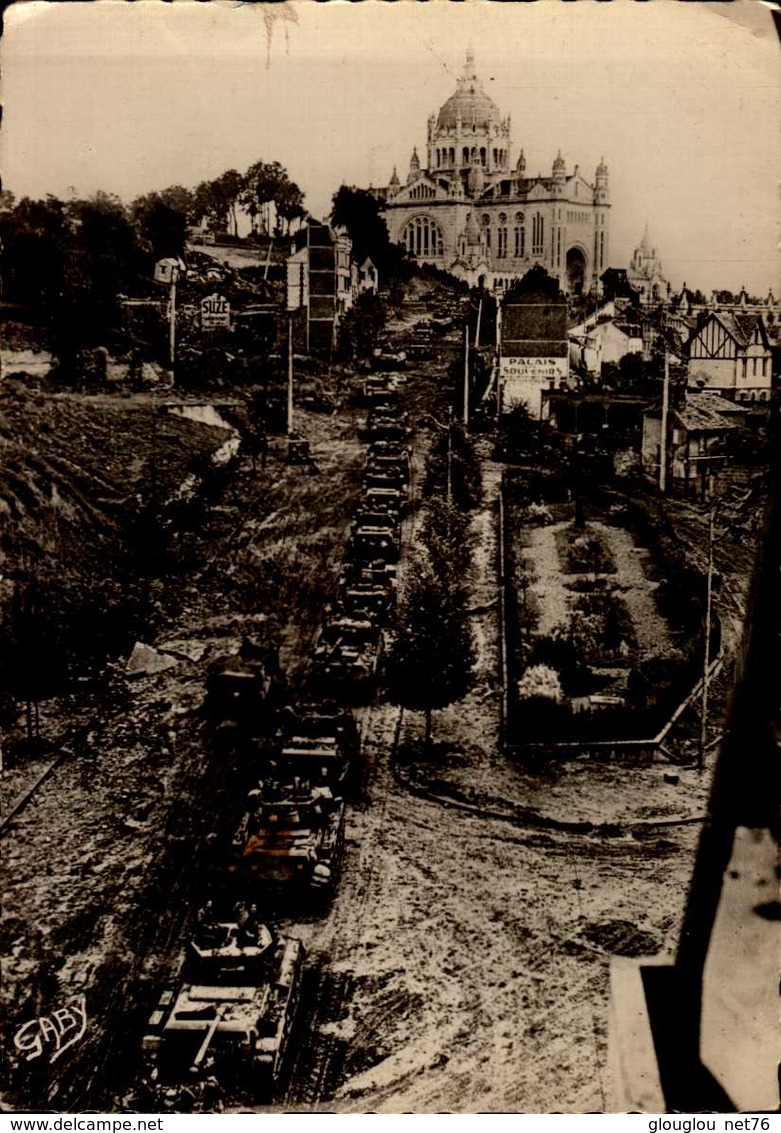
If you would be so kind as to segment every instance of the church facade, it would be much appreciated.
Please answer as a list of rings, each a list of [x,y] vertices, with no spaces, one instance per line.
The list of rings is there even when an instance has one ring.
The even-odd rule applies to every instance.
[[[559,151],[548,176],[528,176],[523,150],[511,167],[511,122],[483,90],[476,73],[474,53],[470,50],[455,92],[428,121],[425,169],[415,148],[404,185],[394,171],[389,186],[380,192],[391,240],[400,243],[420,261],[434,264],[474,284],[482,283],[500,292],[538,263],[570,294],[597,288],[599,278],[608,264],[610,212],[608,170],[603,159],[596,168],[593,183],[587,181],[577,165],[569,172]]]

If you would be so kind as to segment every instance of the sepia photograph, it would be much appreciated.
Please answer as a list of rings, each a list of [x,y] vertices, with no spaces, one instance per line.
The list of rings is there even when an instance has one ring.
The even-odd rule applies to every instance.
[[[778,11],[755,0],[364,3],[17,0],[4,11],[0,59],[0,665],[2,1114],[774,1114],[779,1107],[779,738],[781,734],[781,516],[777,478],[781,336],[779,209],[781,76]]]

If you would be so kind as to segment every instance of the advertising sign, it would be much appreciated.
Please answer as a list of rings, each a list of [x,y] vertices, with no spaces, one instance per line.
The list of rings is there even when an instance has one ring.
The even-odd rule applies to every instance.
[[[225,298],[217,294],[213,294],[201,300],[201,326],[204,331],[230,327],[230,304]]]
[[[566,379],[568,375],[568,359],[553,357],[510,357],[500,358],[501,412],[508,412],[519,404],[525,405],[533,417],[540,419],[542,410],[541,392]]]

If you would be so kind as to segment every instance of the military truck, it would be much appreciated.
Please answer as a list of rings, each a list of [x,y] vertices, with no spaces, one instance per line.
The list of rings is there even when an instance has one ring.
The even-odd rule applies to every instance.
[[[276,645],[246,635],[237,653],[220,655],[208,666],[204,710],[217,729],[220,739],[227,742],[233,733],[244,735],[264,735],[273,721],[274,712],[284,698],[285,684],[279,663],[278,650]]]
[[[267,925],[247,922],[246,927],[212,920],[201,925],[188,943],[186,956],[177,979],[164,991],[150,1019],[141,1045],[149,1079],[157,1083],[165,1109],[208,1109],[207,1091],[269,1101],[282,1078],[293,1045],[305,962],[305,949],[299,940],[276,935]]]

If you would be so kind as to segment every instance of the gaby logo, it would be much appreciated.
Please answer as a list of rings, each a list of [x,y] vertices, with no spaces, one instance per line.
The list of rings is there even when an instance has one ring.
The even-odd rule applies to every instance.
[[[42,1016],[28,1022],[19,1027],[14,1036],[14,1045],[27,1061],[34,1060],[48,1050],[50,1054],[49,1063],[54,1063],[62,1053],[81,1039],[86,1031],[87,1016],[85,996],[71,998],[62,1008],[53,1012],[51,1016]]]

